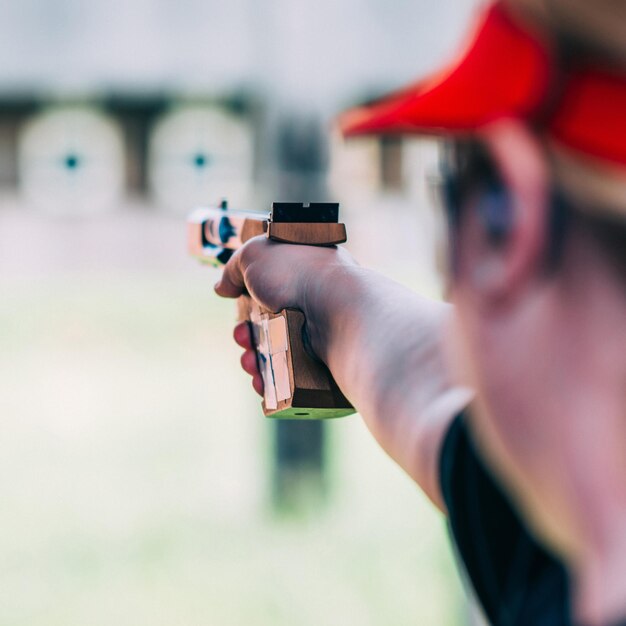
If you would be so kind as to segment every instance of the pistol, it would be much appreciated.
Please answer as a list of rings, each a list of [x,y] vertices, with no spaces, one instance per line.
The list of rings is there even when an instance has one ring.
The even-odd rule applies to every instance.
[[[325,364],[314,356],[308,347],[304,313],[297,309],[285,309],[275,313],[265,309],[247,295],[242,295],[237,302],[239,320],[248,322],[257,357],[257,363],[264,383],[263,412],[266,417],[288,419],[321,419],[341,417],[355,413],[354,408],[340,390]],[[225,264],[236,250],[252,237],[263,235],[277,242],[306,245],[329,246],[343,243],[347,240],[345,225],[338,221],[339,204],[335,203],[294,203],[274,202],[269,213],[230,210],[225,200],[219,206],[197,208],[188,217],[188,241],[189,253],[198,260],[217,266]]]

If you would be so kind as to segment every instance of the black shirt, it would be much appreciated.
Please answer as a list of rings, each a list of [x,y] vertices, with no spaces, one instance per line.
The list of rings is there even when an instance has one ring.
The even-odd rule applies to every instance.
[[[539,544],[529,532],[508,499],[485,467],[470,438],[464,416],[455,419],[445,438],[440,459],[440,477],[442,493],[448,512],[448,522],[457,550],[469,579],[489,621],[494,626],[571,626],[569,594],[567,574],[562,564]]]

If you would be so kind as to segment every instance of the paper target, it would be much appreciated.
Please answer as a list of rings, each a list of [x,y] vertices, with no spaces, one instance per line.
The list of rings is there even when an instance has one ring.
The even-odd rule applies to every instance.
[[[28,204],[34,205],[40,210],[55,214],[79,214],[83,215],[99,213],[115,207],[124,190],[124,144],[121,132],[116,123],[100,112],[86,108],[72,108],[53,109],[37,115],[26,122],[20,133],[18,143],[18,164],[21,190]]]
[[[218,203],[221,198],[227,198],[231,206],[246,208],[250,199],[253,171],[253,139],[250,127],[238,117],[217,108],[188,106],[177,109],[163,116],[154,127],[149,146],[148,168],[150,189],[156,202],[166,208],[183,214],[196,204]]]

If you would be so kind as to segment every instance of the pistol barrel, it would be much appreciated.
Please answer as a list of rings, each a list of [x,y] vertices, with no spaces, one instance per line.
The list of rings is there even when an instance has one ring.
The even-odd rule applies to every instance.
[[[218,266],[226,263],[234,251],[243,245],[248,239],[266,232],[267,226],[268,214],[259,212],[230,210],[219,207],[201,207],[193,211],[188,219],[188,248],[191,255],[201,261],[210,263]]]

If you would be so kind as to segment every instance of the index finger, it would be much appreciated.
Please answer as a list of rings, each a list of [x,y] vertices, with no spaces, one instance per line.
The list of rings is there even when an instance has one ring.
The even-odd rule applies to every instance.
[[[217,294],[222,297],[229,298],[236,298],[243,294],[247,293],[246,284],[244,276],[250,266],[259,256],[263,251],[268,242],[267,237],[260,235],[247,240],[241,248],[237,249],[230,259],[226,264],[221,278],[214,287]]]
[[[231,258],[225,266],[221,279],[214,285],[214,289],[217,295],[226,298],[236,298],[245,293],[245,285],[243,277],[243,273],[240,260],[241,256],[239,249]]]

